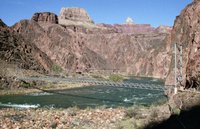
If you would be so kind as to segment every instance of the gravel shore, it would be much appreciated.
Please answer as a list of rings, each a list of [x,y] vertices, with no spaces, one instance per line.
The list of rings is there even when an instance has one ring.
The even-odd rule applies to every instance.
[[[80,109],[76,108],[60,109],[24,109],[6,108],[2,108],[4,109],[0,109],[0,128],[5,129],[49,129],[53,128],[60,129],[112,129],[116,128],[118,122],[123,119],[124,115],[124,109]]]

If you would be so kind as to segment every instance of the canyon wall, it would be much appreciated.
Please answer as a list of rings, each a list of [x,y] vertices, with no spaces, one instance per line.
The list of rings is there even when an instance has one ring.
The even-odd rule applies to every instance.
[[[112,65],[112,69],[121,73],[124,73],[137,76],[150,76],[160,78],[164,78],[167,76],[168,70],[170,63],[170,58],[168,54],[170,50],[169,45],[170,39],[170,35],[165,33],[161,33],[139,34],[135,34],[115,33],[112,33],[108,34],[91,34],[87,35],[87,46],[98,54],[105,58]]]
[[[200,80],[200,38],[200,2],[196,1],[192,2],[194,3],[189,4],[186,8],[182,10],[181,14],[176,18],[173,28],[172,33],[172,43],[177,43],[178,45],[182,45],[183,49],[183,80],[182,85],[192,86],[199,85]],[[166,84],[169,85],[174,84],[173,81],[174,74],[173,69],[171,69],[169,75],[166,80]],[[172,63],[170,67],[174,67],[174,63]]]
[[[162,78],[166,78],[169,70],[170,62],[170,51],[171,39],[170,35],[171,31],[171,27],[162,26],[155,28],[147,24],[127,24],[115,25],[101,24],[95,25],[85,10],[77,8],[62,8],[60,16],[58,16],[58,22],[55,20],[57,16],[55,14],[46,12],[36,13],[33,15],[32,20],[23,20],[15,24],[12,28],[26,40],[34,44],[52,60],[56,64],[62,67],[66,72],[90,72],[106,70],[108,71],[134,75],[139,76],[148,76]]]

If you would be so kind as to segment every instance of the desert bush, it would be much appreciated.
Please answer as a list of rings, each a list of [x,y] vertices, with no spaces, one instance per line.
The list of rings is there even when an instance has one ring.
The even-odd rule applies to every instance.
[[[21,81],[20,87],[27,88],[32,88],[37,85],[36,84],[35,82],[31,82]]]
[[[55,64],[54,64],[51,69],[53,72],[57,73],[61,73],[63,70],[61,67]]]

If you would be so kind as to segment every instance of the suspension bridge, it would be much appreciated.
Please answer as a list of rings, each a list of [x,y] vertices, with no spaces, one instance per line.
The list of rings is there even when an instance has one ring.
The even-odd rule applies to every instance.
[[[73,77],[68,77],[64,78],[58,77],[48,77],[50,76],[42,77],[18,77],[17,80],[32,81],[42,81],[57,82],[76,83],[86,84],[93,85],[99,85],[117,87],[126,88],[130,88],[145,89],[150,90],[165,91],[163,92],[171,90],[173,87],[175,95],[177,92],[177,86],[178,82],[180,83],[183,79],[182,71],[183,67],[182,62],[182,46],[175,43],[174,46],[174,66],[175,84],[170,86],[166,86],[154,83],[145,83],[127,82],[118,82],[103,80],[98,80],[94,78],[88,77],[79,78]]]
[[[20,77],[16,79],[18,80],[31,81],[42,81],[55,82],[59,83],[57,82],[63,83],[61,82],[68,83],[77,83],[93,85],[99,85],[115,87],[124,88],[133,88],[142,89],[151,90],[164,91],[167,89],[163,86],[165,85],[162,85],[154,83],[144,83],[128,82],[118,82],[103,80],[98,80],[94,78],[84,77],[80,78],[70,77],[63,78],[59,77]]]

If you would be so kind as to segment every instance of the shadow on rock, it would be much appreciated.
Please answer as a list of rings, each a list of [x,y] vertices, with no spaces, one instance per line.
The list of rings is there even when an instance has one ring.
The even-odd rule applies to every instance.
[[[178,115],[173,115],[168,119],[160,123],[152,123],[148,125],[145,129],[200,129],[200,106],[194,106],[196,107],[192,107],[190,110],[184,111],[180,111],[182,112]]]

